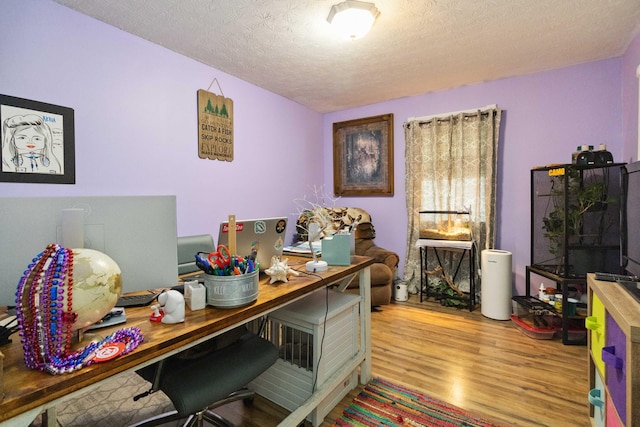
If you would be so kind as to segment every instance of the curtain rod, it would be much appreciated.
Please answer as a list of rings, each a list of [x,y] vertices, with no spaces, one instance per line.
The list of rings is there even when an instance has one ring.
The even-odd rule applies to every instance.
[[[450,116],[461,114],[470,114],[479,112],[477,110],[493,109],[497,108],[497,104],[491,104],[493,105],[488,105],[482,108],[472,109],[453,112],[447,113],[428,116],[416,117],[410,117],[406,120],[411,121],[427,121],[432,120],[438,118],[446,118]]]

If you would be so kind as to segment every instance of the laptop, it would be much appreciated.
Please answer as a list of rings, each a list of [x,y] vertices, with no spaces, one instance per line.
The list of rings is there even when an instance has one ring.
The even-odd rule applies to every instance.
[[[272,256],[282,257],[287,221],[287,217],[275,217],[273,218],[242,220],[236,220],[236,254],[242,256],[247,256],[251,254],[252,250],[257,249],[257,259],[261,272],[270,267]],[[227,245],[229,241],[228,222],[224,221],[220,225],[218,237],[218,244]]]

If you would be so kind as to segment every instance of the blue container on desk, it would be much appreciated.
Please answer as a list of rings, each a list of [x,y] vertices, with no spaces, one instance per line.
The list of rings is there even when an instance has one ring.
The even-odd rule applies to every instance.
[[[326,237],[321,240],[321,246],[322,260],[326,262],[329,265],[346,266],[350,265],[352,250],[352,234],[348,233],[336,234]]]

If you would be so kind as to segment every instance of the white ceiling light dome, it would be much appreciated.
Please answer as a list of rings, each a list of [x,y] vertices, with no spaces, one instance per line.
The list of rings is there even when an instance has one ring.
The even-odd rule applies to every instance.
[[[357,39],[362,37],[368,33],[380,12],[373,3],[354,0],[347,0],[332,6],[327,21],[331,24],[342,34],[351,39]]]

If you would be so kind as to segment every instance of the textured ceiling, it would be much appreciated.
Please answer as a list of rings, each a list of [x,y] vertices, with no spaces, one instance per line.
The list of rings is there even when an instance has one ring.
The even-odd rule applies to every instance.
[[[640,0],[374,0],[380,14],[368,36],[354,41],[343,39],[333,31],[326,19],[332,5],[342,0],[54,0],[76,10],[321,112],[327,112],[476,83],[562,67],[622,55],[640,28]]]

